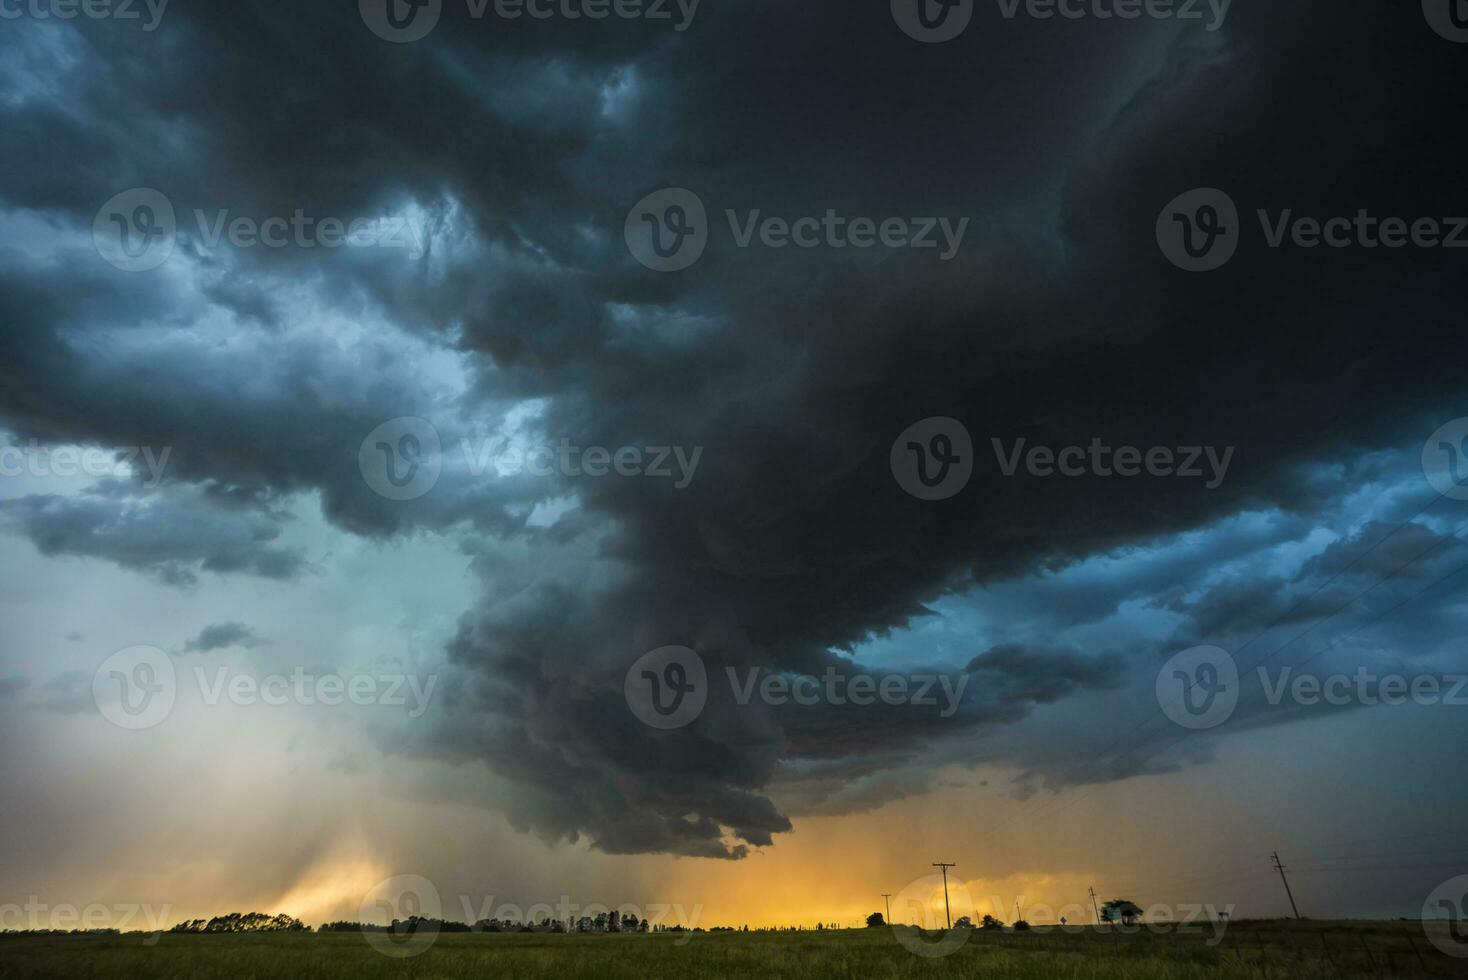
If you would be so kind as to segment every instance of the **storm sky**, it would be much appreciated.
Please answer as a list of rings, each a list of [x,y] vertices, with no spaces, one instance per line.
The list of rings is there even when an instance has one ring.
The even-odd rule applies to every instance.
[[[1081,902],[1089,885],[1146,902],[1233,902],[1256,916],[1288,911],[1267,857],[1276,847],[1300,869],[1297,891],[1312,915],[1409,915],[1468,859],[1452,838],[1468,798],[1459,778],[1468,689],[1452,703],[1273,705],[1256,669],[1441,678],[1463,673],[1468,506],[1423,459],[1466,447],[1468,335],[1462,322],[1464,255],[1446,242],[1306,247],[1272,229],[1295,218],[1435,219],[1448,235],[1468,205],[1460,170],[1465,45],[1446,38],[1416,4],[1247,0],[1173,17],[1034,16],[1025,5],[975,1],[960,35],[931,44],[904,30],[903,2],[720,0],[664,5],[670,17],[507,17],[453,0],[430,5],[418,39],[393,38],[381,4],[172,1],[155,16],[47,17],[46,3],[6,5],[0,40],[0,584],[1,902],[170,904],[180,918],[258,907],[318,920],[354,916],[365,890],[393,874],[429,877],[457,916],[459,900],[695,903],[725,923],[853,921],[945,859],[975,895]],[[777,677],[929,674],[965,684],[955,706],[742,703],[724,679],[758,667]],[[178,673],[177,704],[158,725],[126,731],[99,707],[93,680],[110,655],[142,645],[163,650]],[[670,645],[695,651],[712,679],[704,712],[673,731],[644,724],[623,688],[639,657]],[[1204,644],[1230,651],[1240,673],[1230,718],[1204,730],[1174,723],[1158,697],[1170,658]],[[241,703],[209,692],[224,675],[412,677],[404,704]],[[947,500],[921,500],[894,474],[893,441],[930,418],[962,423],[972,477]],[[1212,272],[1181,269],[1158,238],[1173,201],[1199,187],[1226,194],[1237,252]],[[707,248],[687,268],[661,270],[632,244],[644,201],[672,187],[696,197]],[[435,438],[432,487],[400,494],[372,468],[379,433]],[[932,225],[936,248],[832,241],[826,216]],[[1201,476],[1118,473],[1115,447],[1197,454]],[[568,447],[632,451],[643,472],[545,465]],[[1084,447],[1075,476],[1011,462],[1022,447]],[[116,213],[163,259],[146,269],[105,245]],[[821,227],[809,248],[747,229],[769,218]],[[327,218],[358,233],[332,243]]]

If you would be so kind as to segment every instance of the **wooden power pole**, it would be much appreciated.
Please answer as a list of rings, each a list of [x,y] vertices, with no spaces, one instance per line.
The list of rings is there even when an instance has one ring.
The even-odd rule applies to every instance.
[[[1281,862],[1277,850],[1271,854],[1272,862],[1272,867],[1279,872],[1281,878],[1287,893],[1295,919],[1299,920],[1301,918],[1285,874],[1286,868]]]
[[[951,914],[948,897],[946,882],[946,872],[948,868],[956,867],[956,863],[942,862],[936,862],[931,865],[942,869],[945,904],[945,914],[947,921],[947,928],[951,930],[952,926]]]

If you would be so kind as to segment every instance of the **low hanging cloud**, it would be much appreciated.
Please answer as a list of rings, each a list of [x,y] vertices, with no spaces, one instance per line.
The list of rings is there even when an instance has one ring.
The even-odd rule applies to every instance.
[[[221,508],[209,501],[207,490],[187,485],[144,491],[128,482],[114,479],[100,482],[79,496],[35,495],[0,502],[0,522],[28,538],[41,554],[98,558],[151,575],[168,585],[184,588],[197,586],[202,574],[247,574],[278,580],[294,579],[309,567],[301,549],[277,543],[283,531],[279,519],[265,513]]]
[[[198,635],[185,642],[183,649],[183,653],[201,653],[236,647],[248,649],[258,647],[269,642],[245,624],[237,622],[227,622],[207,625]]]

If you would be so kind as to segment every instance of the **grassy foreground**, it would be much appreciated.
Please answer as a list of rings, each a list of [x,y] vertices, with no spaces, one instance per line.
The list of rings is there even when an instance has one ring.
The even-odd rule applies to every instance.
[[[951,955],[931,958],[913,954],[887,929],[834,932],[625,935],[442,934],[423,954],[402,960],[384,956],[354,934],[163,935],[150,947],[142,935],[34,937],[0,936],[0,980],[86,977],[101,980],[353,980],[492,977],[532,980],[734,980],[803,980],[887,978],[1004,978],[1008,980],[1190,979],[1305,980],[1355,976],[1378,978],[1468,975],[1468,960],[1449,958],[1427,942],[1416,923],[1237,923],[1229,927],[1221,943],[1208,931],[1186,935],[1140,931],[1129,935],[1097,930],[1019,934],[976,933]]]

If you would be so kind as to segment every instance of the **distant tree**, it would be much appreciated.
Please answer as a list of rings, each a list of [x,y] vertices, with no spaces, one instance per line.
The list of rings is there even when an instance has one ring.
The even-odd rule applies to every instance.
[[[1013,930],[1017,932],[1026,932],[1030,930],[1031,926],[1026,920],[1020,919],[1013,924]]]
[[[958,929],[973,929],[974,927],[971,918],[967,916],[963,916],[954,922],[953,928]]]
[[[1003,928],[1004,923],[992,915],[987,914],[982,917],[980,928],[984,930],[997,930]]]
[[[1112,900],[1105,903],[1101,909],[1101,918],[1103,922],[1113,923],[1118,921],[1129,926],[1135,924],[1143,915],[1143,910],[1134,903],[1128,900]]]
[[[297,919],[285,914],[270,915],[263,913],[254,912],[250,913],[229,913],[206,920],[198,919],[182,922],[172,928],[169,932],[186,933],[225,933],[291,931],[309,931],[309,927]]]
[[[879,928],[885,926],[885,920],[882,912],[874,912],[866,917],[866,926],[869,928]]]

